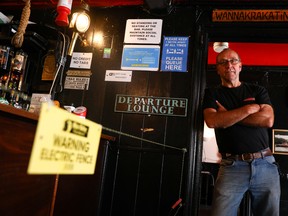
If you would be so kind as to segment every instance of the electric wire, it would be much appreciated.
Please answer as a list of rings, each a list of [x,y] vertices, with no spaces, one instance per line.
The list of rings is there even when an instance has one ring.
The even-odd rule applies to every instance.
[[[178,148],[173,146],[165,145],[161,143],[149,140],[142,138],[129,134],[122,132],[109,128],[108,128],[104,126],[102,126],[102,129],[107,131],[115,133],[121,135],[135,139],[142,141],[149,142],[149,143],[163,147],[172,149],[184,152],[187,152],[187,149],[185,148]]]
[[[62,48],[61,57],[59,64],[59,66],[58,66],[53,80],[49,93],[51,96],[52,92],[53,89],[58,76],[60,69],[65,66],[65,52],[66,40],[65,35],[61,32],[59,30],[59,32],[63,38],[63,44]]]

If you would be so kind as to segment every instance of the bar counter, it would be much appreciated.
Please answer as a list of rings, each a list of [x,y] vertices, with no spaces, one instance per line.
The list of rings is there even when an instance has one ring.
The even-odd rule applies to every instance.
[[[28,175],[27,170],[37,125],[38,121],[38,115],[6,105],[0,104],[0,122],[1,126],[0,145],[0,216],[45,216],[68,215],[70,216],[79,214],[80,210],[85,215],[95,215],[97,207],[102,203],[101,192],[103,190],[105,175],[105,167],[108,145],[116,139],[106,135],[102,135],[101,138],[95,171],[95,175],[87,175],[79,176],[67,175],[63,176],[55,175]],[[91,203],[91,207],[87,208],[87,203]],[[78,197],[80,187],[82,194]],[[85,195],[90,200],[85,200]],[[77,203],[75,206],[71,203]],[[73,194],[73,202],[71,200]],[[84,204],[86,208],[83,209]]]
[[[37,216],[49,215],[51,206],[55,182],[55,175],[28,175],[27,170],[37,125],[38,115],[6,105],[0,104],[0,123],[1,127],[0,144],[0,215],[4,216],[13,215],[33,215]]]

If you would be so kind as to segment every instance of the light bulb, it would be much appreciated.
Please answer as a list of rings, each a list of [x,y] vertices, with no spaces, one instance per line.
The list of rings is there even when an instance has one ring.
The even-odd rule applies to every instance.
[[[77,30],[78,31],[82,33],[86,32],[88,29],[90,25],[90,18],[88,14],[84,12],[79,14],[76,20],[75,26]]]

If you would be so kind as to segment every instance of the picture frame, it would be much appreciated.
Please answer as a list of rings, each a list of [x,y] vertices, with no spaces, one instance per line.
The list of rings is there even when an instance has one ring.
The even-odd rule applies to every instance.
[[[273,129],[272,132],[273,133],[272,138],[273,138],[272,143],[272,150],[273,154],[277,154],[288,155],[288,130],[282,129]]]

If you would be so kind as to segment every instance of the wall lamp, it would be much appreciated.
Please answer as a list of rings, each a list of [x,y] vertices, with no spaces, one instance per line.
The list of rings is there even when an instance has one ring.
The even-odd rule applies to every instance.
[[[214,42],[213,44],[213,48],[215,52],[219,53],[224,49],[229,48],[229,43],[227,42]]]
[[[82,2],[81,6],[81,10],[73,13],[72,16],[69,27],[73,29],[73,32],[71,41],[70,46],[69,46],[67,55],[72,56],[73,52],[77,39],[80,35],[81,34],[82,35],[89,29],[90,25],[90,17],[88,13],[85,11],[89,11],[89,5],[84,2]]]

